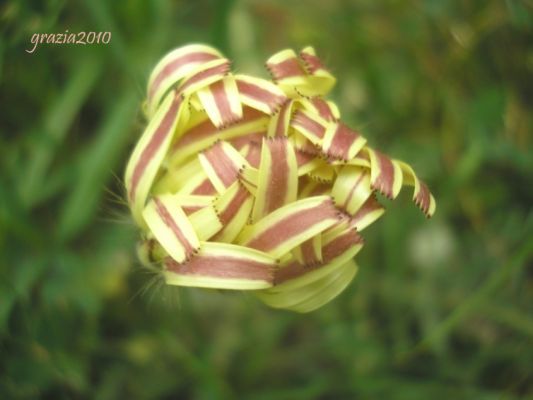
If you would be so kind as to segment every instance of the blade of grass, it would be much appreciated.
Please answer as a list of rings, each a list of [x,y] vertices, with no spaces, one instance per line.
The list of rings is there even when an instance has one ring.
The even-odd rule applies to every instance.
[[[533,320],[529,315],[523,312],[516,306],[514,308],[510,306],[505,306],[491,302],[486,304],[482,312],[489,318],[516,331],[533,338]]]
[[[515,273],[525,266],[529,257],[533,256],[533,238],[529,238],[507,262],[501,267],[496,269],[480,288],[464,301],[462,305],[457,308],[443,321],[411,351],[408,353],[413,354],[425,348],[430,345],[442,340],[460,323],[467,317],[484,305],[484,302],[499,288],[504,284],[513,273]]]
[[[230,53],[231,49],[228,43],[228,25],[230,12],[236,0],[222,0],[220,1],[214,1],[214,19],[212,27],[212,41],[213,45],[221,50],[225,54],[231,57]]]
[[[59,240],[66,240],[71,238],[81,231],[87,224],[95,213],[102,195],[106,181],[112,176],[111,172],[116,165],[128,142],[131,132],[130,128],[138,105],[137,99],[134,92],[130,90],[123,93],[108,114],[93,142],[89,147],[80,163],[78,178],[62,209],[57,230]]]
[[[126,45],[122,34],[118,28],[116,23],[108,7],[108,3],[100,0],[84,0],[85,6],[94,22],[96,28],[101,31],[110,31],[112,34],[112,40],[106,48],[132,79],[137,83],[143,77],[139,72],[139,65],[133,61],[128,52],[128,48]]]
[[[44,131],[39,135],[44,135],[46,140],[34,149],[33,153],[29,158],[27,168],[22,176],[26,178],[20,180],[19,194],[24,205],[29,208],[35,204],[35,194],[40,188],[50,165],[59,147],[73,121],[86,99],[101,73],[103,65],[100,58],[92,57],[86,57],[78,61],[72,68],[72,73],[63,92],[46,112],[40,129]]]

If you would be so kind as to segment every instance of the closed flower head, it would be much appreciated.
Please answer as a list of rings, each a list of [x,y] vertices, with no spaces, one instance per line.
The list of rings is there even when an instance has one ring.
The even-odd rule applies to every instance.
[[[337,106],[325,97],[335,83],[335,79],[309,46],[297,54],[289,48],[274,55],[265,63],[273,81],[231,72],[230,61],[215,49],[205,45],[193,44],[173,50],[157,64],[149,79],[145,109],[148,123],[130,158],[125,175],[128,201],[135,221],[144,232],[140,248],[142,258],[160,265],[166,284],[251,291],[260,299],[272,307],[308,312],[327,303],[345,289],[358,271],[353,259],[363,246],[361,231],[384,214],[384,209],[375,197],[376,191],[393,200],[404,186],[412,186],[414,203],[429,217],[435,212],[435,201],[428,189],[408,164],[389,157],[370,147],[363,136],[342,122]]]

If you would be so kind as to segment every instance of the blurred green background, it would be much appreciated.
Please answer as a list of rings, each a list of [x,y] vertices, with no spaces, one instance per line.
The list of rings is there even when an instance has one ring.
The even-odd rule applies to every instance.
[[[101,399],[197,398],[202,399],[506,399],[533,398],[533,319],[532,315],[533,199],[532,105],[533,101],[533,4],[532,0],[284,1],[161,1],[26,1],[0,2],[0,399]],[[235,70],[267,76],[262,64],[270,54],[286,47],[314,46],[339,80],[333,95],[346,121],[363,132],[370,144],[410,163],[431,188],[438,202],[436,216],[428,222],[411,203],[409,189],[389,208],[384,218],[363,232],[368,243],[357,258],[361,268],[358,278],[339,298],[313,314],[301,315],[269,309],[247,294],[157,287],[137,262],[134,248],[138,235],[121,200],[124,164],[144,124],[140,109],[149,72],[157,60],[171,48],[198,41],[217,46],[234,61]],[[66,31],[112,31],[110,45],[41,45],[30,55],[32,33],[62,33]]]

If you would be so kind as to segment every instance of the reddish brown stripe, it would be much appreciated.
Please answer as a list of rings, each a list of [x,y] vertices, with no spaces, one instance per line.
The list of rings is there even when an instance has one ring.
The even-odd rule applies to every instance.
[[[285,78],[296,76],[304,76],[305,72],[300,65],[296,58],[291,58],[278,63],[267,63],[267,67],[268,67],[274,80],[281,80]]]
[[[219,132],[209,119],[207,120],[190,129],[181,136],[172,147],[173,151],[179,151],[179,148],[204,139],[213,135],[213,140]],[[243,118],[239,123],[247,123],[257,119],[265,115],[265,114],[246,106],[243,110]]]
[[[286,97],[277,95],[268,91],[258,86],[241,80],[237,80],[238,89],[240,93],[254,99],[255,100],[267,104],[271,111],[274,112],[286,99]]]
[[[352,198],[355,191],[365,175],[366,174],[360,174],[360,175],[356,181],[355,180],[354,184],[351,189],[349,194],[346,199],[346,200],[342,206],[342,208],[346,210],[346,209]]]
[[[372,194],[365,202],[362,206],[355,214],[350,221],[350,226],[354,226],[368,214],[372,212],[383,208],[375,198]]]
[[[317,108],[319,115],[323,118],[327,120],[332,121],[335,119],[332,113],[328,104],[323,100],[315,96],[312,100],[313,105]]]
[[[214,171],[218,177],[226,187],[230,186],[237,178],[240,166],[236,166],[232,159],[224,151],[222,146],[222,142],[218,142],[210,148],[204,152],[204,154],[208,161],[212,166]]]
[[[161,121],[155,132],[152,136],[147,146],[144,148],[138,161],[134,168],[129,196],[131,201],[134,199],[137,187],[140,180],[148,164],[162,144],[165,139],[170,132],[182,101],[182,96],[176,96],[173,102]]]
[[[249,192],[243,187],[239,184],[239,189],[231,200],[228,204],[223,210],[219,210],[219,218],[223,225],[226,225],[230,223],[238,212],[244,203],[250,196]]]
[[[322,63],[318,57],[314,55],[303,52],[302,53],[301,51],[300,56],[304,61],[306,65],[309,74],[313,74],[316,70],[321,69],[325,69]]]
[[[296,153],[296,158],[298,167],[299,167],[308,163],[314,160],[315,156],[312,154],[307,153],[299,150],[296,150],[295,155]]]
[[[158,74],[152,83],[150,87],[148,97],[150,101],[154,94],[157,90],[162,82],[167,76],[171,74],[176,70],[188,64],[198,64],[204,62],[210,61],[219,57],[215,55],[207,53],[201,52],[196,52],[183,55],[177,58],[165,66]]]
[[[196,195],[212,195],[216,193],[216,190],[209,179],[207,177],[202,183],[193,190],[191,194]]]
[[[204,207],[205,206],[183,206],[182,208],[186,215],[189,215],[197,211],[198,211]]]
[[[274,281],[275,285],[279,284],[285,281],[301,276],[324,265],[322,264],[305,266],[295,261],[290,264],[276,271],[275,272]]]
[[[430,204],[430,194],[429,190],[427,186],[424,182],[420,181],[420,188],[419,192],[416,197],[415,200],[416,203],[425,214],[427,214],[429,210]]]
[[[259,167],[261,155],[261,145],[260,145],[256,143],[250,143],[250,144],[247,156],[246,154],[246,159],[252,167],[257,168]]]
[[[187,262],[182,264],[177,263],[171,259],[166,259],[166,264],[169,270],[177,273],[181,275],[200,276],[232,279],[239,279],[260,280],[269,282],[273,282],[273,265],[249,260],[244,260],[236,257],[224,256],[197,255]]]
[[[326,201],[314,207],[297,212],[278,222],[260,234],[249,242],[246,246],[265,251],[267,251],[275,248],[282,243],[308,229],[314,225],[324,220],[336,217],[336,211],[333,205],[330,201]]]
[[[378,189],[385,195],[390,198],[392,198],[393,192],[394,172],[394,168],[391,160],[379,152],[375,151],[380,171],[380,173],[377,177],[373,185],[373,187]]]
[[[360,137],[357,133],[350,129],[345,125],[341,123],[338,123],[337,127],[330,146],[328,150],[327,149],[329,155],[338,158],[347,159],[348,157],[350,146]]]
[[[325,131],[325,127],[318,123],[299,111],[297,111],[294,116],[293,120],[293,124],[301,127],[311,132],[319,138],[323,138]]]
[[[216,82],[209,87],[213,95],[213,97],[221,118],[221,126],[225,126],[233,123],[239,120],[240,116],[234,113],[231,109],[228,97],[228,93],[226,92],[223,80]]]
[[[183,246],[185,250],[186,257],[188,257],[194,252],[194,248],[187,239],[166,208],[162,202],[158,198],[154,198],[154,203],[155,201],[157,211],[162,220],[172,231],[178,240]]]
[[[287,138],[278,138],[280,139],[268,140],[265,143],[270,153],[271,162],[265,197],[265,204],[264,213],[265,215],[284,205],[287,196],[289,175],[290,174],[287,157],[287,145],[288,147]]]
[[[321,157],[322,153],[320,149],[308,140],[305,140],[303,144],[299,142],[297,150],[302,151],[300,152],[306,153],[310,155]]]
[[[225,62],[225,63],[212,67],[206,69],[195,74],[185,81],[179,89],[181,93],[182,92],[186,91],[191,85],[195,84],[213,76],[226,74],[229,70],[229,61]]]
[[[362,237],[354,230],[347,230],[347,231],[333,240],[322,248],[322,254],[324,263],[328,263],[345,252],[351,248],[355,245],[363,243]]]
[[[313,243],[313,238],[311,238],[301,244],[301,249],[303,260],[305,264],[306,265],[310,265],[318,263],[319,261],[316,255]]]
[[[286,128],[287,126],[288,113],[289,113],[291,108],[292,102],[291,100],[287,100],[282,106],[279,113],[279,116],[276,122],[275,136],[280,136],[278,137],[287,136]]]
[[[310,272],[317,270],[325,266],[325,263],[319,263],[307,265],[303,265],[295,261],[292,262],[292,263],[280,269],[275,271],[274,280],[274,284],[277,285],[289,280],[305,275]]]

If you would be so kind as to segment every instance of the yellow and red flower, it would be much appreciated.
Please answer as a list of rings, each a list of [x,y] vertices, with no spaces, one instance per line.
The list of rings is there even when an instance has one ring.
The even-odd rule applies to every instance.
[[[353,259],[364,244],[359,232],[385,213],[375,196],[376,191],[393,200],[404,185],[413,186],[413,201],[429,218],[435,211],[435,201],[428,189],[408,164],[391,158],[368,146],[365,138],[342,122],[336,105],[324,97],[335,84],[335,79],[324,66],[311,47],[304,48],[298,55],[292,50],[282,50],[265,63],[272,76],[272,81],[231,72],[229,60],[216,50],[206,45],[193,44],[173,50],[157,64],[150,77],[145,107],[148,123],[130,158],[125,175],[128,202],[135,220],[144,233],[139,249],[144,261],[159,264],[166,284],[252,291],[269,306],[303,312],[314,310],[337,296],[354,278],[358,268]]]

